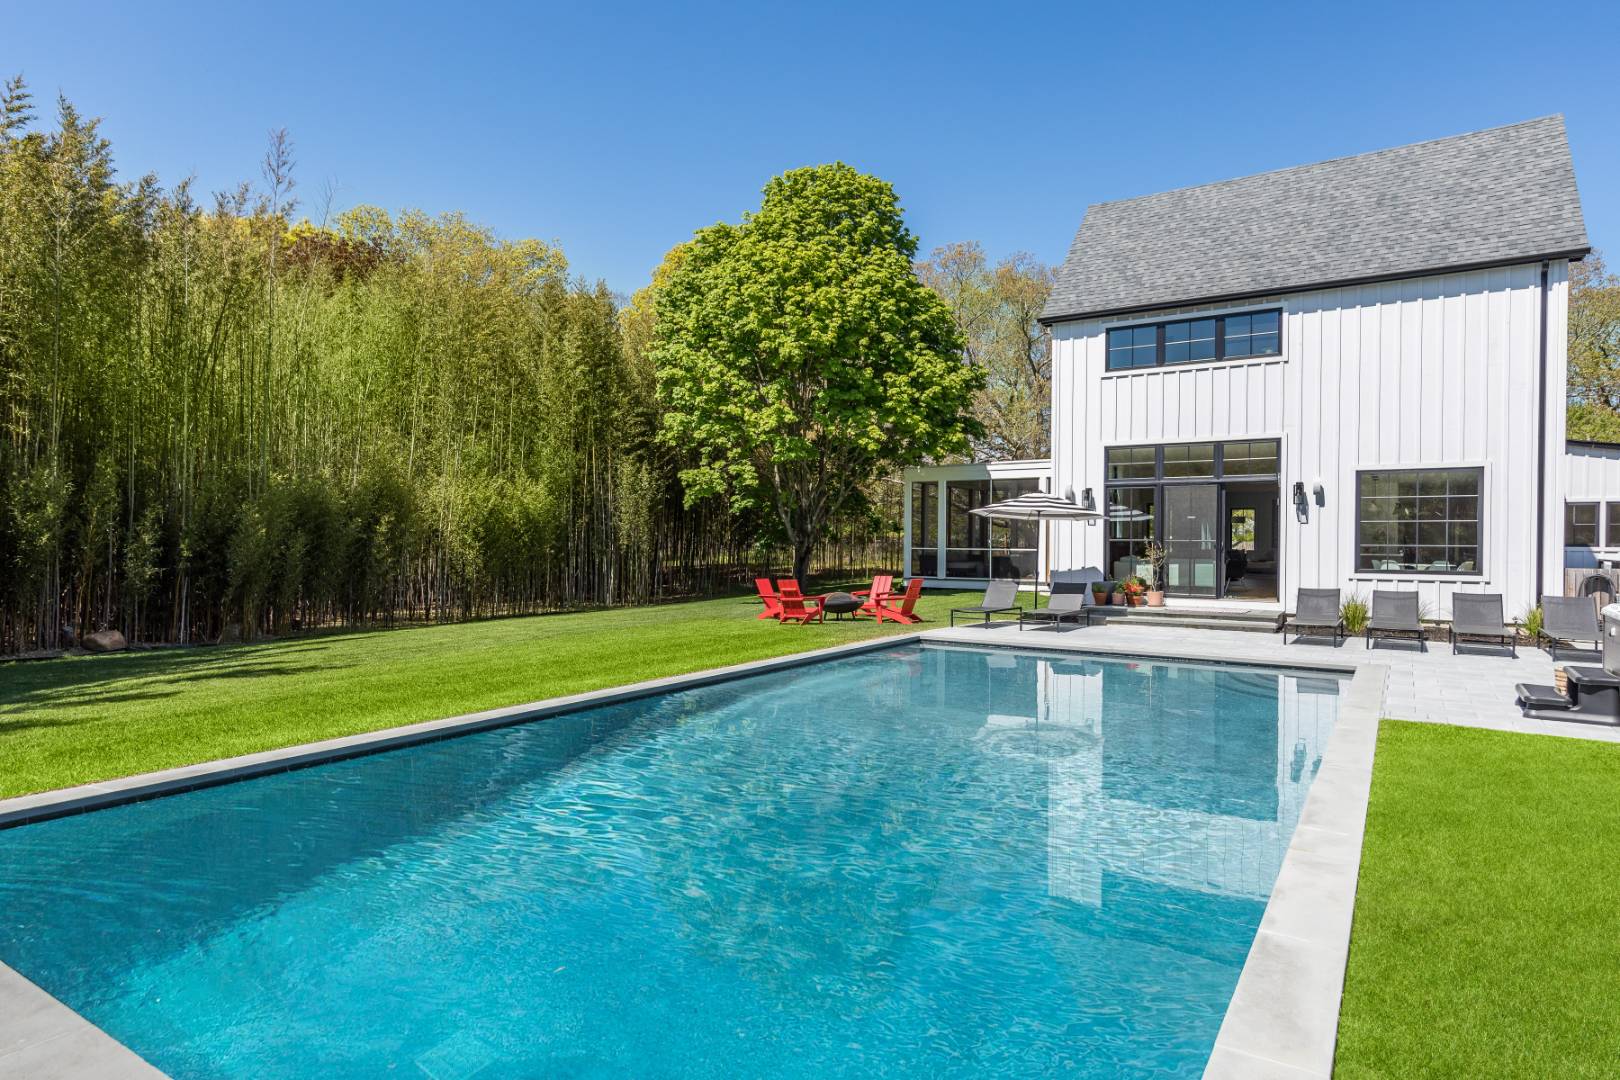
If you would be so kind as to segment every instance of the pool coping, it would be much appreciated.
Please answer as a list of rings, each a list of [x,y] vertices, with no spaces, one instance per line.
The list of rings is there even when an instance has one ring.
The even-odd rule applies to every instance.
[[[1331,1073],[1373,760],[1387,674],[1383,664],[1344,665],[1302,658],[1297,662],[1258,661],[1227,649],[1194,648],[1161,654],[1082,640],[992,643],[954,639],[940,629],[890,636],[305,744],[0,800],[0,829],[464,735],[604,705],[918,642],[1287,669],[1349,675],[1337,719],[1205,1070],[1205,1080],[1329,1080]],[[23,1063],[31,1074],[76,1080],[113,1075],[165,1075],[109,1035],[9,967],[0,962],[0,1072]]]

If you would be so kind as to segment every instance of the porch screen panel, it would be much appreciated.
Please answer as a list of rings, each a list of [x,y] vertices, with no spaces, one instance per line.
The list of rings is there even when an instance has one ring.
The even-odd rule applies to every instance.
[[[990,503],[990,480],[946,481],[947,517],[947,546],[945,572],[946,577],[984,578],[989,576],[989,554],[990,524],[988,519],[969,513],[973,509]]]
[[[911,575],[929,577],[938,575],[938,483],[933,481],[912,483],[911,552]]]

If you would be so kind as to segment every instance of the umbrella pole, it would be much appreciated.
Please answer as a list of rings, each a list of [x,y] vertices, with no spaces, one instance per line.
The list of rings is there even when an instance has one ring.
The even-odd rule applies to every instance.
[[[1049,520],[1042,516],[1043,538],[1044,575],[1047,581],[1050,594],[1050,564],[1051,560]]]

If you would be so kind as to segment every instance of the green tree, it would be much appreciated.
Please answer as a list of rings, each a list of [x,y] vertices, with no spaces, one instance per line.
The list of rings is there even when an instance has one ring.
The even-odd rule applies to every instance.
[[[978,457],[995,460],[1044,458],[1050,451],[1050,335],[1037,319],[1054,283],[1053,271],[1026,253],[1015,253],[991,267],[979,244],[970,242],[939,247],[916,269],[922,281],[942,296],[951,308],[963,336],[969,361],[983,370],[986,382],[975,398],[974,413],[985,431],[973,448]]]
[[[1582,262],[1572,264],[1569,297],[1569,401],[1568,432],[1569,438],[1620,442],[1620,276],[1609,274],[1600,255],[1595,253]]]
[[[766,504],[793,553],[794,575],[807,576],[813,548],[834,518],[859,508],[863,485],[885,471],[965,448],[980,429],[970,410],[984,375],[963,360],[963,340],[945,303],[918,280],[911,263],[917,243],[904,224],[892,186],[840,163],[791,171],[768,182],[761,207],[737,225],[721,224],[698,231],[658,293],[655,360],[665,442],[688,449],[697,461],[680,472],[688,504],[719,495],[735,510]]]

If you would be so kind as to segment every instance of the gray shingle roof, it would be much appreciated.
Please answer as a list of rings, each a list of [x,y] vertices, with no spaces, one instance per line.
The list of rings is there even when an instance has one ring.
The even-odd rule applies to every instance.
[[[1088,207],[1042,316],[1043,321],[1194,303],[1557,255],[1579,256],[1590,250],[1561,115],[1497,128],[1196,187]]]

